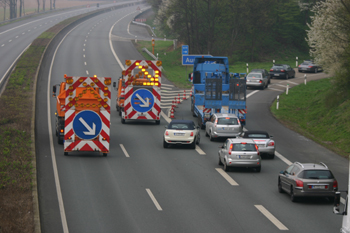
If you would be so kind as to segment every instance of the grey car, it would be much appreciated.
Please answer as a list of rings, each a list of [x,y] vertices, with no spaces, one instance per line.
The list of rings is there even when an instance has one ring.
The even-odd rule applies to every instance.
[[[298,66],[298,72],[311,72],[318,73],[319,71],[323,71],[322,67],[319,65],[310,60],[306,60]]]
[[[232,138],[228,138],[222,146],[218,153],[219,159],[218,165],[224,165],[224,171],[228,171],[230,167],[240,167],[255,168],[256,171],[259,172],[261,171],[261,158],[259,153],[258,148],[254,141],[252,139]]]
[[[253,69],[252,68],[251,73],[262,73],[263,76],[267,76],[268,78],[268,84],[270,84],[270,77],[269,72],[265,69]]]
[[[242,132],[242,127],[238,117],[234,114],[216,113],[212,114],[208,121],[206,123],[206,136],[210,138],[211,142],[212,141],[217,138],[222,137],[234,137],[239,136]]]
[[[258,146],[259,151],[261,155],[266,155],[273,159],[275,155],[276,145],[272,135],[269,135],[266,131],[254,130],[248,130],[250,131],[246,131],[241,134],[240,137],[245,138],[249,138],[254,140],[254,141]]]
[[[286,170],[280,172],[278,179],[278,191],[281,193],[285,192],[289,194],[292,202],[294,202],[300,197],[326,197],[333,201],[335,193],[338,189],[338,183],[332,173],[324,163],[320,162],[319,164],[313,163],[302,163],[296,162],[288,166]]]
[[[261,73],[254,73],[252,72],[248,74],[246,78],[246,86],[249,87],[254,87],[262,89],[262,90],[268,87],[269,81],[269,76],[265,76]]]

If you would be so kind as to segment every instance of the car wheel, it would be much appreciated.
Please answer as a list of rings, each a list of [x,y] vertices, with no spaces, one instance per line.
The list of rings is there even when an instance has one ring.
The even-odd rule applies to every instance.
[[[271,157],[269,158],[274,159],[275,155],[275,153],[274,153],[269,156]]]
[[[264,90],[265,89],[265,85],[264,84],[261,88],[261,90]]]
[[[210,131],[209,136],[210,141],[214,141],[214,139]]]
[[[209,137],[209,133],[208,135],[207,131],[205,131],[205,136],[208,137]]]
[[[258,172],[258,174],[261,170],[261,166],[255,168],[256,172]]]
[[[315,69],[315,73],[318,73],[318,69],[316,67]]]
[[[163,148],[168,148],[168,144],[164,139],[163,142]]]
[[[198,138],[196,142],[197,145],[199,145],[200,141],[200,134],[198,134],[197,138],[198,136]]]
[[[291,186],[290,197],[290,198],[292,202],[296,202],[297,198],[296,197],[294,194],[293,186],[292,188]]]
[[[283,191],[280,179],[278,179],[278,191],[279,193],[283,193],[285,191]]]
[[[268,88],[269,83],[267,83],[265,88]]]
[[[223,165],[223,163],[222,163],[219,155],[218,165]]]
[[[229,171],[229,167],[227,165],[225,160],[223,164],[224,166],[223,170],[226,172]]]
[[[190,148],[193,149],[197,148],[196,147],[196,137],[193,142],[190,144]]]
[[[289,75],[287,73],[286,75],[286,79],[289,79]]]

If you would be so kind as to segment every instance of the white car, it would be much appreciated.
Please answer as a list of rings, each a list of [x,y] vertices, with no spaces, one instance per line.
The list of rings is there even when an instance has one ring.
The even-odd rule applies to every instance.
[[[196,126],[194,122],[190,120],[172,120],[166,128],[165,133],[164,131],[163,146],[164,148],[168,148],[168,146],[172,144],[177,145],[175,144],[184,145],[190,145],[191,148],[194,149],[196,148],[196,144],[200,144],[200,135],[199,126]]]

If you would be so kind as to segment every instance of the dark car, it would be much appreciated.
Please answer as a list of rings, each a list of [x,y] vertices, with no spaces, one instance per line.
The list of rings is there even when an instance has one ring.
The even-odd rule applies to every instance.
[[[284,78],[287,79],[295,77],[295,70],[290,66],[286,64],[276,64],[271,68],[269,73],[271,78],[278,77]]]
[[[322,67],[310,60],[306,60],[298,66],[298,72],[312,72],[316,73],[320,71],[323,71]]]
[[[265,69],[253,69],[252,68],[251,73],[262,73],[263,76],[268,78],[268,84],[270,84],[270,77],[269,72]]]

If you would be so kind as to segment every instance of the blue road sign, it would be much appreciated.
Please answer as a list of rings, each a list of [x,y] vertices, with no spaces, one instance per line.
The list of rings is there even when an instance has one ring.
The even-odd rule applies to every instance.
[[[182,55],[188,55],[189,53],[189,46],[187,45],[182,45]]]
[[[92,139],[98,136],[100,133],[102,129],[102,121],[100,117],[96,112],[89,110],[85,110],[78,113],[73,120],[73,130],[74,132],[79,138],[87,140]]]
[[[152,109],[152,108],[154,104],[154,97],[151,91],[150,91],[146,89],[138,89],[132,94],[131,99],[131,104],[134,109],[139,112],[147,112]]]
[[[182,55],[182,65],[193,65],[194,63],[195,58],[198,57],[213,57],[210,55]]]

